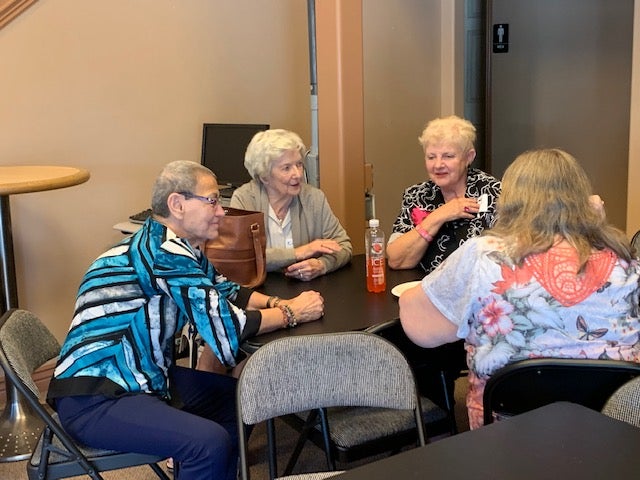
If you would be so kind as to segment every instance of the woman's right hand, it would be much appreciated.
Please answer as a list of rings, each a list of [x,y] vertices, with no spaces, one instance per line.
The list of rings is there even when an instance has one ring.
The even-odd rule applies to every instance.
[[[289,306],[292,310],[298,322],[303,323],[313,321],[321,318],[324,313],[324,300],[320,293],[315,291],[310,290],[301,293],[301,294],[289,300],[283,301],[283,303]]]

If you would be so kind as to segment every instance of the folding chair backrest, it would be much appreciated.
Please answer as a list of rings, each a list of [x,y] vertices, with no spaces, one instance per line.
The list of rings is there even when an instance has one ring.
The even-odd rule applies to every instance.
[[[53,358],[57,357],[60,351],[60,346],[57,340],[33,313],[23,310],[16,310],[8,318],[0,330],[0,345],[10,365],[21,380],[37,398],[41,395],[32,377],[32,373],[39,367]]]
[[[402,353],[388,341],[376,335],[364,332],[343,333],[297,336],[275,340],[262,347],[249,358],[239,378],[237,388],[237,405],[240,446],[240,471],[242,480],[247,480],[249,476],[247,437],[245,425],[252,425],[263,421],[267,422],[269,466],[270,478],[277,478],[274,418],[301,412],[310,411],[319,413],[325,453],[329,470],[336,470],[331,452],[329,424],[327,420],[327,409],[331,407],[377,407],[383,409],[411,410],[419,444],[424,445],[425,439],[421,408],[412,371]],[[323,472],[322,478],[337,472]],[[285,472],[293,466],[291,460]],[[292,460],[297,457],[295,451]]]
[[[603,408],[601,412],[615,419],[624,421],[640,428],[640,376],[626,383],[613,393]]]
[[[636,250],[636,255],[640,255],[640,230],[639,230],[635,232],[635,233],[632,237],[631,242],[630,242],[632,247]]]
[[[262,347],[250,357],[240,376],[238,390],[238,403],[244,423],[250,425],[279,416],[319,408],[339,406],[363,406],[402,409],[415,409],[417,401],[415,383],[412,372],[401,352],[389,342],[375,335],[362,332],[339,333],[290,337],[273,341]]]
[[[506,416],[515,415],[558,401],[567,401],[580,404],[589,408],[600,411],[611,394],[621,385],[640,374],[640,364],[625,361],[556,358],[525,359],[508,365],[493,374],[486,384],[483,399],[485,425],[493,422],[493,412]]]

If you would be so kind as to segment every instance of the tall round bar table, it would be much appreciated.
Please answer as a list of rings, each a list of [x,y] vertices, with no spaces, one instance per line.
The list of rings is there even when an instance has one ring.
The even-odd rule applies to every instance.
[[[86,182],[91,175],[88,170],[66,166],[0,166],[0,282],[2,289],[2,296],[0,304],[0,315],[12,308],[18,308],[18,299],[10,208],[10,196],[14,194],[27,193],[65,188]],[[6,383],[6,406],[0,418],[0,462],[16,461],[28,458],[38,439],[43,424],[22,400],[14,385]]]

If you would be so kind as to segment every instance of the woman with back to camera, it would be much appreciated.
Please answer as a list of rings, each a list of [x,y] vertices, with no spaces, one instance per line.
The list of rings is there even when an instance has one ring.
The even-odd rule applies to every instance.
[[[498,180],[471,165],[477,155],[474,146],[476,135],[475,127],[467,120],[454,116],[430,120],[419,138],[425,154],[425,165],[430,180],[411,186],[405,190],[400,213],[393,225],[387,248],[388,266],[394,269],[410,269],[420,265],[425,272],[429,273],[452,252],[468,239],[480,234],[486,228],[490,227],[494,220],[495,204],[501,188]]]
[[[497,207],[498,216],[494,227],[481,236],[469,240],[417,286],[404,293],[400,299],[400,317],[405,332],[418,346],[431,347],[465,338],[470,386],[467,401],[471,428],[482,426],[482,396],[487,379],[498,369],[509,363],[532,357],[600,358],[640,362],[638,302],[640,268],[624,233],[607,223],[600,198],[591,194],[591,185],[584,170],[570,154],[558,149],[545,149],[522,153],[504,173],[502,191]]]
[[[281,129],[271,129],[256,134],[248,146],[245,156],[245,166],[253,180],[239,187],[233,194],[230,205],[237,208],[264,212],[267,237],[266,259],[268,271],[281,270],[285,276],[307,281],[340,268],[350,261],[352,253],[350,238],[331,209],[324,193],[319,189],[307,184],[304,177],[304,156],[307,148],[296,133]]]

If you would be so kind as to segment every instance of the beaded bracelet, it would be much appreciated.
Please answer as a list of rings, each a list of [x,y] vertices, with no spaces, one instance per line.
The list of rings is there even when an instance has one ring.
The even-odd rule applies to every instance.
[[[433,240],[433,236],[425,229],[419,224],[415,227],[415,229],[420,236],[428,242],[431,243]]]
[[[297,320],[293,311],[288,305],[283,304],[278,306],[283,313],[285,323],[284,327],[294,328],[297,324]]]

